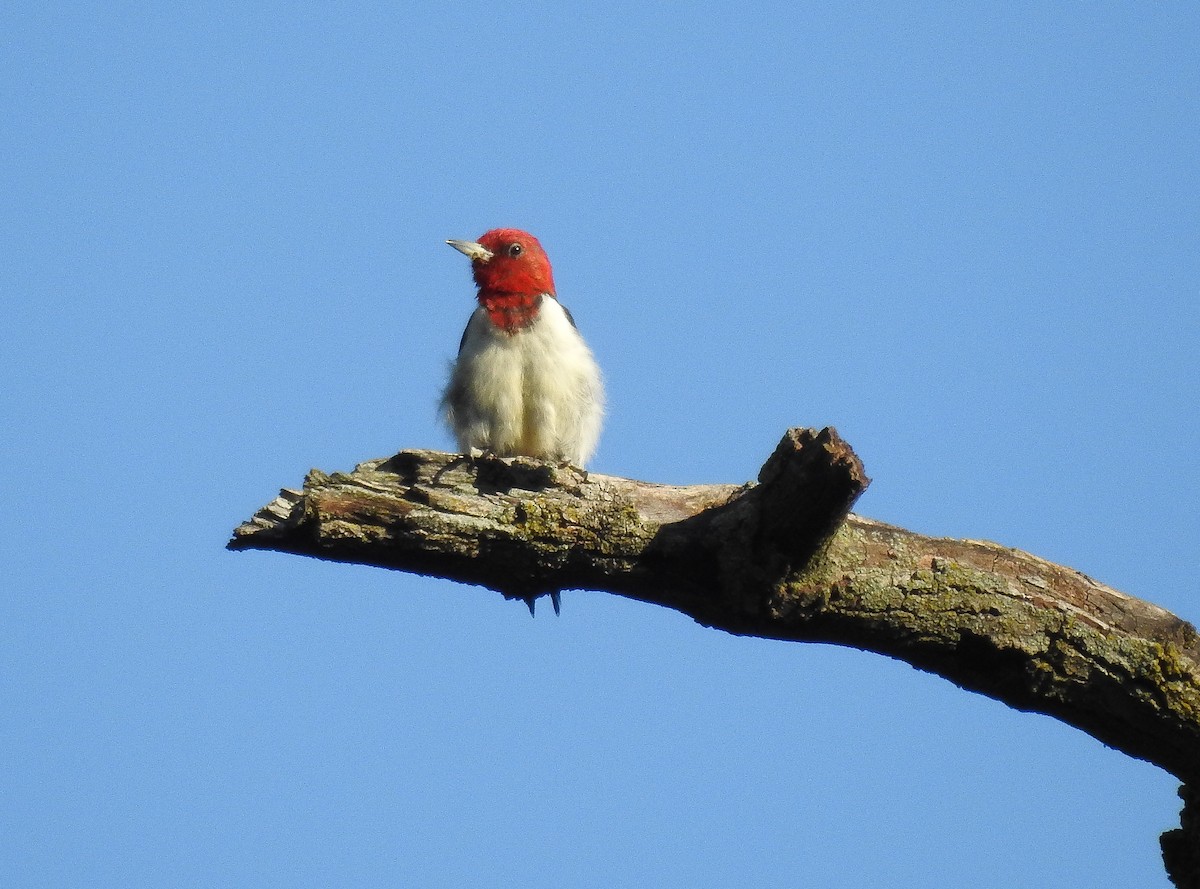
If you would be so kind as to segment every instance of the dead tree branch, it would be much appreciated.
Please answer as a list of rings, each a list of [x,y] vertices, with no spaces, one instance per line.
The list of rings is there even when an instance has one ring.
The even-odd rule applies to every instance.
[[[1125,595],[1076,571],[994,543],[929,537],[847,513],[868,482],[856,454],[831,430],[790,430],[761,471],[757,485],[666,486],[601,475],[527,459],[464,458],[433,451],[410,451],[360,465],[350,474],[309,472],[302,492],[286,491],[233,533],[229,548],[274,550],[421,573],[489,587],[515,599],[572,588],[603,590],[676,609],[706,625],[738,634],[846,645],[895,657],[1015,707],[1056,717],[1131,755],[1155,763],[1193,787],[1200,786],[1200,639],[1192,625],[1154,605]],[[1200,847],[1195,818],[1185,809],[1184,827],[1163,836],[1165,858],[1177,886],[1196,877],[1190,851]]]

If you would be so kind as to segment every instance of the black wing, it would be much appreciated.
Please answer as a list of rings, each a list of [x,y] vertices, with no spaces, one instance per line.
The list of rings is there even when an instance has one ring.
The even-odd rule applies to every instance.
[[[560,304],[567,319],[571,324],[574,329],[578,330],[577,325],[570,311],[564,306],[560,302]]]
[[[474,323],[474,320],[479,309],[476,309],[469,317],[461,338],[458,351],[458,355],[461,355],[464,346],[472,323]]]

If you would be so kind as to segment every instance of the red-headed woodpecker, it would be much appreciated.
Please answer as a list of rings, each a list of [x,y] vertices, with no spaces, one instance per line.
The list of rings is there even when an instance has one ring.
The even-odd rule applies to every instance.
[[[599,368],[568,311],[557,301],[550,262],[538,239],[517,229],[494,229],[474,241],[450,240],[446,242],[470,258],[479,304],[467,323],[442,401],[445,417],[461,452],[468,455],[483,452],[502,457],[525,456],[584,465],[595,449],[601,427],[604,397]],[[552,594],[557,613],[558,594]]]

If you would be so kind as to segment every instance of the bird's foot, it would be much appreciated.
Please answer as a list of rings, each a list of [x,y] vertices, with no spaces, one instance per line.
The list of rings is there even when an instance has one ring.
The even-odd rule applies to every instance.
[[[454,470],[464,467],[471,468],[475,468],[478,462],[483,458],[484,452],[472,448],[470,453],[456,455],[443,466],[434,474],[433,479],[434,483],[439,483],[443,475]]]
[[[552,463],[558,472],[569,470],[575,473],[580,477],[580,481],[584,483],[588,482],[589,476],[588,471],[568,458],[560,456],[547,461]]]

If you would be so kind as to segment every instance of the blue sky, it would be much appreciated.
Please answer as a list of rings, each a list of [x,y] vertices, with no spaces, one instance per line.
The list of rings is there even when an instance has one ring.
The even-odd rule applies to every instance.
[[[1018,713],[879,655],[724,636],[670,612],[595,592],[567,592],[557,621],[482,590],[374,569],[222,549],[231,528],[312,466],[334,471],[408,447],[451,447],[435,406],[473,295],[466,261],[442,242],[504,225],[537,233],[554,261],[557,285],[605,369],[611,410],[593,470],[668,483],[750,480],[788,425],[837,426],[875,479],[857,511],[928,534],[992,539],[1036,553],[1196,620],[1200,537],[1197,383],[1200,378],[1200,11],[1190,4],[750,4],[706,11],[674,4],[208,5],[12,3],[0,10],[0,298],[3,302],[4,591],[0,598],[0,883],[13,887],[150,886],[1165,886],[1156,835],[1177,822],[1176,781],[1048,718]]]

